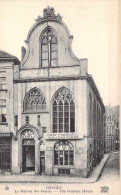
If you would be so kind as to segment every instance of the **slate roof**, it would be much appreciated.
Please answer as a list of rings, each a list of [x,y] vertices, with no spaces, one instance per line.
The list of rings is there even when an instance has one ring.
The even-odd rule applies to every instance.
[[[18,58],[17,57],[10,54],[1,50],[0,51],[0,61],[8,61],[6,60],[10,61],[8,60],[13,60],[15,64],[20,64],[20,62]]]

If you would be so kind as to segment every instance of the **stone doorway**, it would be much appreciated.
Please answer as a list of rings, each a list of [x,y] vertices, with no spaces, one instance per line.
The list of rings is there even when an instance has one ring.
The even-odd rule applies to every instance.
[[[35,171],[35,140],[33,139],[23,139],[22,144],[22,172],[26,172]]]

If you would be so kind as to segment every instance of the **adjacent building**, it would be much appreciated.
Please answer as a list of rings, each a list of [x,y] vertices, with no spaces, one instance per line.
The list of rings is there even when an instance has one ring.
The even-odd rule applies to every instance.
[[[0,174],[1,172],[3,173],[7,171],[11,171],[12,169],[12,149],[13,135],[17,132],[14,132],[14,101],[13,97],[14,91],[14,82],[13,84],[14,77],[13,79],[14,73],[14,68],[19,65],[20,62],[19,61],[16,57],[9,54],[5,52],[1,51],[0,52]]]
[[[3,56],[0,56],[0,79],[2,79],[2,83],[0,91],[1,115],[2,119],[0,125],[0,137],[1,143],[0,169],[2,172],[9,171],[15,174],[22,174],[23,172],[32,171],[37,174],[56,175],[65,175],[87,177],[95,166],[99,163],[103,156],[104,152],[104,116],[105,108],[98,90],[92,77],[87,71],[88,63],[88,59],[78,59],[74,54],[71,48],[73,37],[70,33],[67,27],[62,20],[62,18],[58,13],[56,16],[54,8],[49,7],[43,11],[43,17],[38,17],[29,32],[26,41],[26,49],[22,46],[22,58],[21,62],[15,57],[2,52],[4,55],[8,55],[9,60],[4,60]],[[10,154],[5,157],[3,151],[5,151]]]
[[[113,151],[119,151],[120,149],[120,125],[119,121],[120,117],[119,112],[120,114],[120,109],[119,105],[111,107],[110,105],[108,106],[106,106],[105,111],[105,117],[106,115],[105,120],[105,152],[107,153]]]

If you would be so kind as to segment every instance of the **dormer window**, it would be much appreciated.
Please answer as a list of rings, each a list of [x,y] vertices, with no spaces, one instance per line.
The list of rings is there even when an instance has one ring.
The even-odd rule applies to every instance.
[[[44,67],[57,66],[57,38],[53,29],[49,27],[47,28],[46,29],[42,35],[41,40],[41,66]]]

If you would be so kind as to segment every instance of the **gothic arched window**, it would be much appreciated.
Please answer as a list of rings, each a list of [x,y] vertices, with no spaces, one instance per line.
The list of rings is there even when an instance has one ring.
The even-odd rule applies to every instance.
[[[55,93],[53,98],[52,101],[53,120],[53,133],[62,133],[71,132],[75,132],[75,107],[74,98],[70,91],[67,88],[63,87],[62,87]]]
[[[26,95],[24,101],[24,111],[40,111],[46,109],[46,101],[44,96],[42,92],[38,88],[34,88],[30,90]]]
[[[58,142],[55,144],[54,151],[54,165],[74,165],[74,149],[72,144],[68,142]]]
[[[48,26],[42,35],[41,38],[41,66],[44,67],[53,66],[57,66],[57,38],[53,29],[49,27]]]

